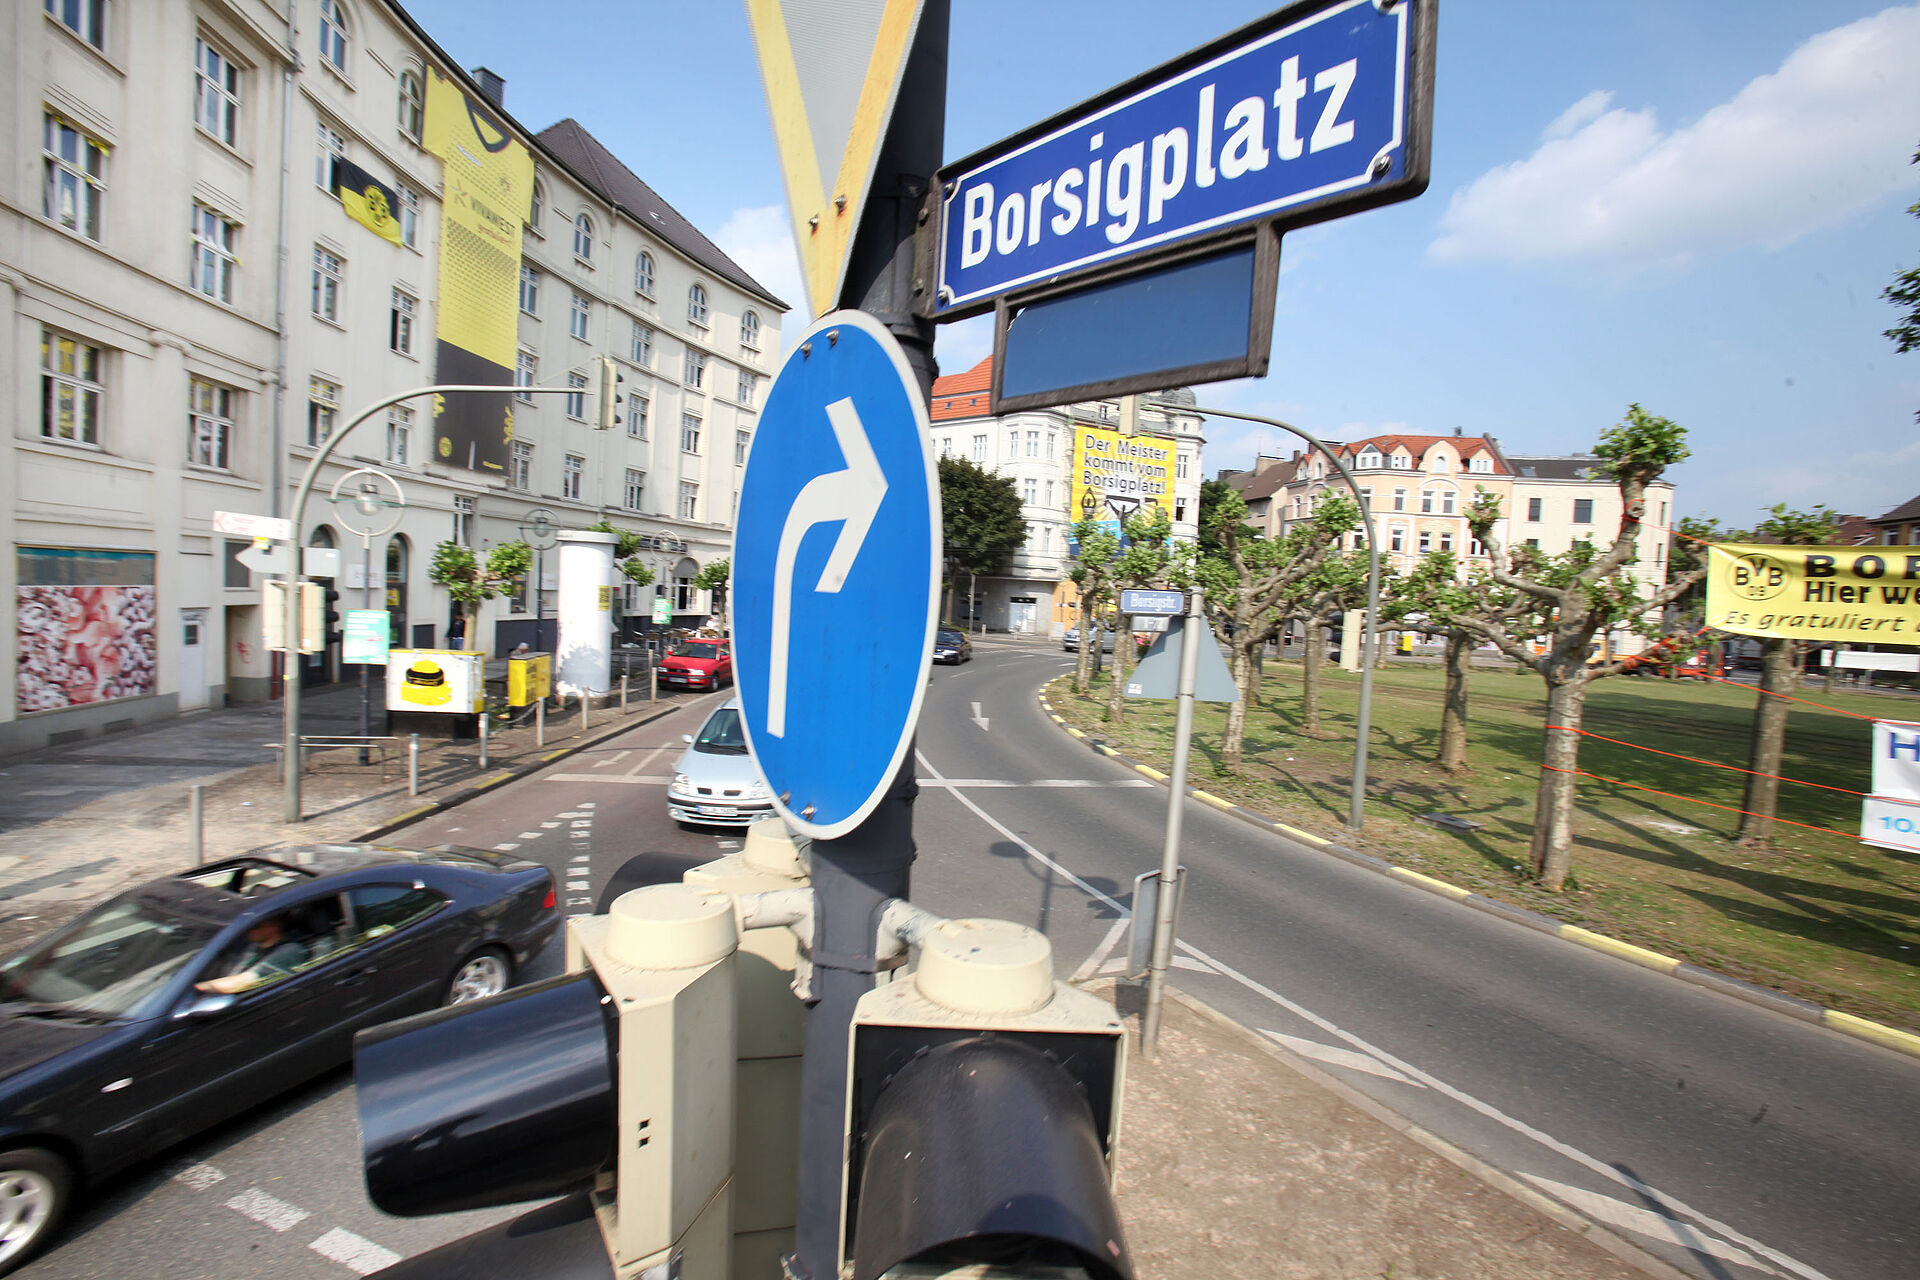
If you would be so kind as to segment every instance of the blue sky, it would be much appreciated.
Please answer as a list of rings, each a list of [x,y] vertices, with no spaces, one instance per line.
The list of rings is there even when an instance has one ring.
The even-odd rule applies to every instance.
[[[1693,458],[1673,473],[1681,511],[1746,524],[1776,501],[1876,515],[1920,492],[1920,352],[1899,356],[1883,334],[1897,314],[1879,295],[1897,270],[1920,264],[1920,222],[1904,212],[1920,193],[1920,5],[1754,0],[1737,6],[1640,0],[1574,6],[1526,0],[1453,0],[1441,7],[1431,188],[1417,200],[1286,236],[1270,375],[1198,389],[1200,401],[1288,420],[1332,439],[1383,431],[1490,433],[1511,453],[1583,451],[1635,401],[1688,427]],[[745,15],[740,0],[573,0],[531,21],[524,0],[409,0],[408,9],[457,60],[503,74],[510,111],[535,129],[572,115],[782,298],[801,299],[776,155]],[[946,157],[957,158],[1255,18],[1272,7],[1252,0],[953,0]],[[1294,446],[1259,430],[1215,420],[1205,456],[1208,473]],[[944,372],[965,370],[990,349],[991,328],[978,320],[944,327],[936,350]]]

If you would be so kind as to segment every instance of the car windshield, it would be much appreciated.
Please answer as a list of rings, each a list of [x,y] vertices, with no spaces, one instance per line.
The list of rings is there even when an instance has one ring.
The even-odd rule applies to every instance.
[[[724,706],[708,719],[693,744],[696,751],[712,754],[745,754],[747,749],[738,709]]]
[[[671,650],[669,656],[676,657],[712,660],[720,657],[722,653],[721,646],[714,643],[682,643]]]
[[[139,899],[105,903],[0,965],[0,1003],[29,1006],[29,1012],[87,1018],[115,1018],[140,1012],[141,1005],[198,955],[218,930],[213,924],[177,916]]]
[[[956,631],[943,631],[937,633],[937,643],[947,645],[957,645],[964,642],[964,637]]]

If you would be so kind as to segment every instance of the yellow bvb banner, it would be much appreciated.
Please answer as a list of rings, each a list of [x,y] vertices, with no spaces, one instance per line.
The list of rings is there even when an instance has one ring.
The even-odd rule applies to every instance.
[[[1070,521],[1094,520],[1118,538],[1124,518],[1156,506],[1172,517],[1176,443],[1171,440],[1141,435],[1129,437],[1114,429],[1075,426],[1071,433]]]
[[[1707,626],[1750,636],[1903,645],[1920,644],[1920,547],[1807,546],[1797,547],[1754,544],[1715,544],[1710,547],[1707,586]]]
[[[424,134],[426,147],[441,158],[445,170],[441,234],[436,380],[442,383],[511,386],[517,355],[518,295],[523,223],[530,210],[534,166],[530,154],[484,106],[435,69],[429,76]],[[447,396],[435,405],[434,433],[436,456],[454,466],[504,473],[512,437],[512,398],[502,393]]]

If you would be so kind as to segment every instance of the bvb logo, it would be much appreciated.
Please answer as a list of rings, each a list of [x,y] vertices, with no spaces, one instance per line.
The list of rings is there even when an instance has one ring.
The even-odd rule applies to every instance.
[[[444,435],[439,438],[438,445],[438,452],[443,458],[451,456],[453,445],[450,437]]]
[[[1729,584],[1736,595],[1745,600],[1758,602],[1771,599],[1781,594],[1789,584],[1789,574],[1785,564],[1760,553],[1748,553],[1737,558],[1730,567],[1728,573]]]

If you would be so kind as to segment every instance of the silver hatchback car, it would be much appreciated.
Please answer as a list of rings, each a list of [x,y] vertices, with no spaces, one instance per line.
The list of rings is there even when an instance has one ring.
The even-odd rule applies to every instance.
[[[696,736],[682,735],[688,746],[676,763],[668,794],[669,815],[679,823],[745,827],[773,813],[772,798],[747,748],[737,697],[713,711]]]

